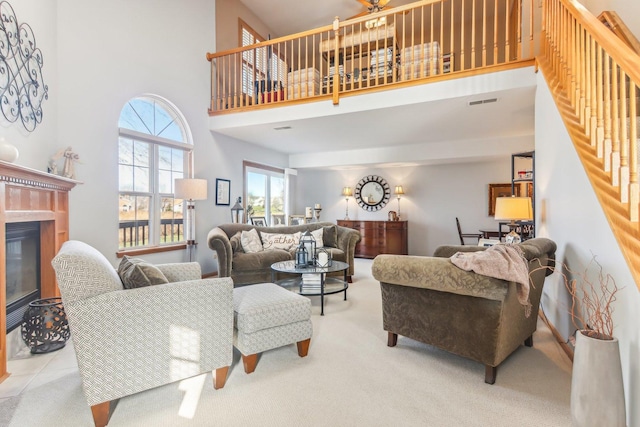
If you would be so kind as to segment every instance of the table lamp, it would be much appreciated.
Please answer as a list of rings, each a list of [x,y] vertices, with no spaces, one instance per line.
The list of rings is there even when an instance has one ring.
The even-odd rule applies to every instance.
[[[353,193],[351,187],[344,187],[342,191],[342,196],[344,196],[346,201],[346,209],[345,220],[349,220],[348,211],[348,205],[349,197],[353,196]]]
[[[400,220],[400,200],[401,196],[405,194],[402,185],[396,185],[395,188],[394,193],[397,197],[398,204],[397,219]]]
[[[183,178],[185,179],[175,179],[174,188],[174,199],[181,199],[186,202],[187,208],[185,230],[185,235],[187,246],[189,253],[189,260],[191,263],[193,249],[196,244],[195,239],[195,205],[193,202],[196,200],[205,200],[207,197],[207,180],[203,179]]]
[[[521,242],[521,237],[515,232],[515,228],[519,225],[515,221],[529,221],[533,219],[533,212],[531,198],[529,197],[518,197],[513,196],[509,197],[500,197],[496,198],[495,215],[495,220],[500,221],[509,221],[510,232],[505,237],[505,242],[507,243],[516,244]]]

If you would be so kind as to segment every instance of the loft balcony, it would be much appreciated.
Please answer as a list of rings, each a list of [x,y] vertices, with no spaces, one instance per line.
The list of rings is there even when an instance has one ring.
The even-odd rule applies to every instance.
[[[213,116],[227,113],[252,111],[318,101],[330,101],[336,106],[343,97],[437,82],[531,65],[535,55],[540,25],[540,10],[533,1],[495,0],[425,0],[345,21],[336,18],[332,24],[304,32],[226,51],[206,54],[211,64],[211,99],[209,114]]]
[[[211,131],[289,154],[290,166],[295,168],[351,166],[362,164],[421,164],[506,157],[513,152],[533,150],[535,81],[534,56],[538,48],[541,9],[529,1],[497,0],[425,0],[345,21],[336,20],[330,25],[248,46],[206,55],[211,62],[211,95],[209,127]]]

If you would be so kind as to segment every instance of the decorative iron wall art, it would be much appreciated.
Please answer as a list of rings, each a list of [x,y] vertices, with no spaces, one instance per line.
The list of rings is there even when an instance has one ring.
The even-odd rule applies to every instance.
[[[12,7],[7,1],[0,1],[0,110],[7,121],[13,123],[19,119],[27,131],[31,132],[42,120],[42,102],[48,98],[48,86],[44,84],[42,73],[43,61],[42,52],[36,46],[35,38],[31,27],[26,23],[19,24]]]

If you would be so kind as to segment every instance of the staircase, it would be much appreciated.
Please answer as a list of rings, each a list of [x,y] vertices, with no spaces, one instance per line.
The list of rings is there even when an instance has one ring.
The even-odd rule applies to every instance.
[[[640,290],[640,191],[638,177],[638,166],[640,162],[640,144],[637,131],[640,127],[640,57],[627,40],[619,37],[575,0],[545,0],[542,36],[542,53],[537,57],[538,64],[544,75],[566,127],[637,285]]]

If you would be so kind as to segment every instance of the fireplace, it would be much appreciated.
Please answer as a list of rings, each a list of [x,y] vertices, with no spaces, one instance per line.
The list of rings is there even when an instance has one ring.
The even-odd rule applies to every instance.
[[[6,257],[6,333],[10,332],[20,324],[29,303],[41,297],[40,274],[40,222],[21,222],[19,223],[10,223],[6,225],[6,239],[5,243]]]
[[[69,237],[69,191],[80,182],[74,180],[7,162],[0,161],[0,270],[0,349],[0,383],[8,377],[7,366],[7,331],[16,327],[16,322],[21,320],[21,309],[16,307],[22,307],[32,299],[55,297],[59,296],[51,261],[60,247]],[[20,286],[7,282],[9,270],[16,270],[10,274],[20,276]],[[22,280],[28,278],[30,283],[35,276],[39,290],[34,290],[34,285]],[[23,227],[35,227],[19,236],[24,231]],[[16,238],[14,232],[16,227],[21,230]],[[7,301],[6,294],[13,294]]]

